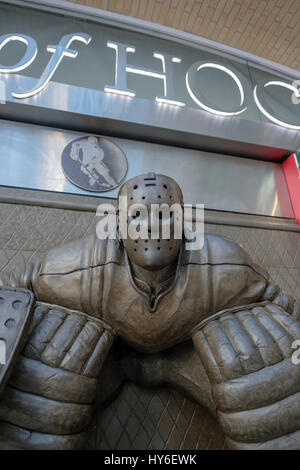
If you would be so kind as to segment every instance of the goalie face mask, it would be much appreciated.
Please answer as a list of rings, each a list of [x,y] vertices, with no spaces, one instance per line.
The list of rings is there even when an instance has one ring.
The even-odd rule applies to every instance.
[[[159,174],[149,173],[132,178],[122,185],[118,194],[119,208],[120,211],[120,196],[126,197],[127,207],[127,238],[120,234],[127,254],[131,261],[144,268],[151,269],[158,269],[166,266],[174,261],[178,255],[182,241],[183,225],[183,197],[182,192],[179,186],[172,178]]]

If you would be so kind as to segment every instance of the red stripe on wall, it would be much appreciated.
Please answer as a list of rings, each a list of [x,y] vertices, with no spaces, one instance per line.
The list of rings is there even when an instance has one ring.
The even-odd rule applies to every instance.
[[[296,158],[294,154],[292,154],[282,164],[287,184],[288,189],[290,196],[292,205],[297,222],[300,226],[300,174],[299,169],[296,162]]]

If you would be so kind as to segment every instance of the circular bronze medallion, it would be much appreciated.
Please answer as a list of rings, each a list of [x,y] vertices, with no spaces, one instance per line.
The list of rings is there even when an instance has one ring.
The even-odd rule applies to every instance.
[[[65,175],[71,183],[85,190],[89,191],[98,192],[109,191],[119,186],[126,175],[128,166],[126,157],[122,150],[115,144],[106,138],[95,136],[84,136],[71,141],[65,148],[62,154],[62,167]]]

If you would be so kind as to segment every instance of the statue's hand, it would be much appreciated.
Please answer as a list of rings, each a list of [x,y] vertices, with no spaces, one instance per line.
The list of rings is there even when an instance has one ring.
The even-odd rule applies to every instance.
[[[43,449],[68,449],[81,448],[87,427],[91,419],[97,384],[97,380],[114,339],[114,334],[100,321],[79,312],[45,304],[40,304],[36,307],[27,342],[15,365],[13,372],[1,398],[0,405],[0,448]]]
[[[193,340],[211,382],[213,398],[216,405],[218,419],[227,437],[227,445],[233,449],[300,449],[300,365],[293,364],[293,342],[300,337],[300,325],[277,305],[270,304],[230,314],[226,312],[222,317],[207,324],[193,336]]]

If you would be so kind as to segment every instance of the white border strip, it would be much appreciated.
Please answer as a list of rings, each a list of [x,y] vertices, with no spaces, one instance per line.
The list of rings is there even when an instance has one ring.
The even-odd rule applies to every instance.
[[[292,78],[300,79],[300,71],[293,69],[272,61],[209,39],[156,23],[104,10],[65,0],[0,0],[0,3],[12,4],[22,6],[27,6],[42,10],[54,11],[58,13],[79,17],[124,28],[154,35],[170,40],[187,44],[198,47],[206,47],[218,52],[228,54],[237,58],[245,60],[259,66],[270,69],[271,71],[279,73]]]

